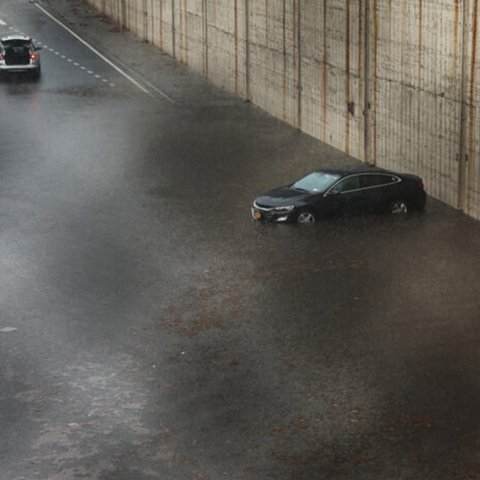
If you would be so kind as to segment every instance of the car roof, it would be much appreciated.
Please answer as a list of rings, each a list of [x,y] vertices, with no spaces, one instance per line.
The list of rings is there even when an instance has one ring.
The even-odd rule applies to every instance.
[[[2,42],[15,41],[23,41],[27,42],[32,41],[32,38],[30,36],[20,35],[8,35],[0,38],[1,43]]]
[[[399,175],[397,173],[390,171],[371,165],[363,165],[359,166],[347,166],[343,168],[328,168],[316,170],[318,172],[326,172],[343,177],[355,174],[376,173]]]

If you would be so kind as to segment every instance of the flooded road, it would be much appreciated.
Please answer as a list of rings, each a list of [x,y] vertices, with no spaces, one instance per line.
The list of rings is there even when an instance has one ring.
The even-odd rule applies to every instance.
[[[0,35],[16,30],[30,34],[42,45],[42,79],[36,83],[19,76],[0,80],[0,479],[185,480],[474,479],[480,475],[479,443],[480,387],[480,319],[480,225],[430,198],[426,214],[398,220],[385,216],[348,217],[324,221],[312,227],[260,224],[250,218],[249,206],[256,195],[321,166],[351,164],[353,160],[268,116],[252,106],[213,87],[164,56],[71,1],[41,4],[72,27],[91,32],[88,41],[113,61],[122,58],[122,68],[148,91],[142,90],[29,2],[6,0],[0,5]],[[161,73],[150,67],[153,55]]]

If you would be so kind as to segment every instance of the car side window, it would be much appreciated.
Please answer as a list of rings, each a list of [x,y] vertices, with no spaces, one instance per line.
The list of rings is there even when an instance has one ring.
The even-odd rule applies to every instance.
[[[397,178],[391,175],[377,174],[366,174],[361,176],[360,183],[361,188],[374,187],[378,186],[391,184],[397,182]]]
[[[343,193],[359,189],[360,185],[359,176],[355,175],[346,178],[337,183],[331,190],[332,193]]]

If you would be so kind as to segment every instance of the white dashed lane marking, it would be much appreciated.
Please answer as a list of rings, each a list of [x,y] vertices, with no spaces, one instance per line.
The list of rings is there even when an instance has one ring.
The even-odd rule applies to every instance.
[[[10,333],[17,330],[17,328],[15,327],[4,327],[0,329],[0,332],[5,333]]]
[[[33,4],[53,21],[59,25],[95,54],[143,92],[149,96],[153,96],[151,92],[148,90],[124,70],[117,65],[102,54],[80,36],[50,13],[43,7],[37,3]],[[165,93],[159,89],[150,84],[148,85],[156,91],[156,92],[168,101],[174,105],[175,101]]]
[[[7,25],[7,23],[1,19],[0,20],[0,25],[5,26]]]

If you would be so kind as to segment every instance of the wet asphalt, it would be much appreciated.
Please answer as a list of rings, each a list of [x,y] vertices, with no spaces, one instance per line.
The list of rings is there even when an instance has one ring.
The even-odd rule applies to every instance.
[[[62,0],[42,4],[131,76],[148,94],[88,49],[29,1],[5,0],[0,4],[0,35],[16,29],[41,41],[43,75],[38,84],[19,76],[0,81],[0,480],[139,480],[161,480],[480,479],[480,296],[480,224],[430,198],[426,214],[398,220],[385,216],[346,217],[324,221],[312,227],[260,224],[250,219],[249,206],[254,196],[318,167],[356,162],[213,86],[76,1]]]

